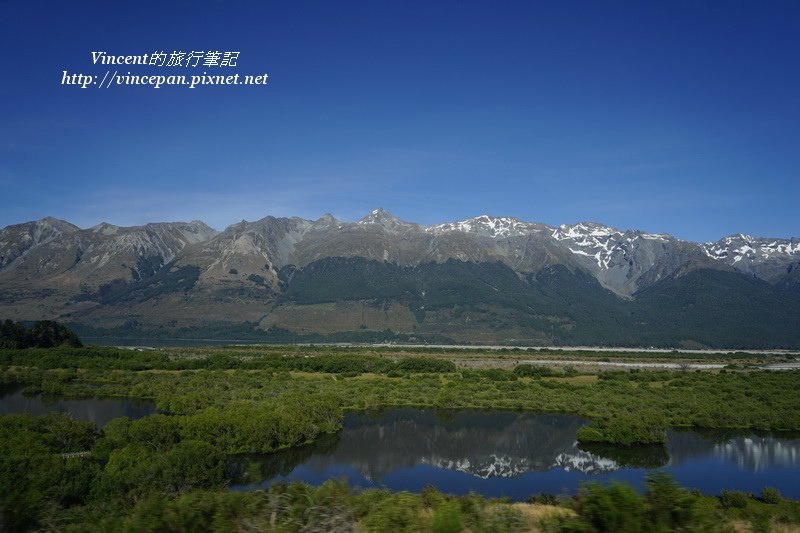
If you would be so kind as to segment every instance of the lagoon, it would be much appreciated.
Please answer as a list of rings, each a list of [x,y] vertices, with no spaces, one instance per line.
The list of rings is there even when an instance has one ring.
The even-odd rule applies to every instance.
[[[625,481],[641,489],[648,474],[661,470],[667,471],[681,484],[711,494],[734,489],[758,494],[764,486],[776,487],[786,496],[800,499],[800,440],[799,436],[682,430],[670,430],[666,446],[621,447],[580,445],[576,440],[576,432],[587,420],[567,415],[480,411],[453,411],[410,409],[392,409],[377,413],[348,413],[340,433],[322,439],[312,445],[261,456],[239,457],[232,490],[252,490],[264,488],[276,482],[302,481],[316,486],[331,478],[345,479],[352,485],[418,492],[428,485],[451,494],[478,493],[488,497],[507,497],[520,501],[535,493],[574,494],[585,481]]]

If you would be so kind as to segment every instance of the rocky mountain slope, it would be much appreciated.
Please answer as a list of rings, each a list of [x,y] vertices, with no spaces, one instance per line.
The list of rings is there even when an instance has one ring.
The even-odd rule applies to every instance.
[[[775,283],[782,281],[796,266],[800,258],[800,239],[796,238],[784,239],[758,238],[747,235],[738,234],[726,237],[714,243],[706,243],[702,245],[703,251],[711,258],[729,265],[738,271]]]
[[[800,239],[757,238],[744,235],[728,236],[715,243],[692,243],[664,234],[618,229],[591,222],[556,227],[505,217],[482,216],[456,222],[425,226],[401,220],[378,208],[356,222],[342,222],[327,214],[317,220],[269,217],[253,222],[243,221],[218,232],[202,223],[159,223],[127,228],[103,223],[85,230],[51,217],[0,229],[0,317],[19,319],[53,318],[70,322],[87,332],[170,336],[177,334],[308,340],[400,338],[482,342],[768,346],[800,345]]]

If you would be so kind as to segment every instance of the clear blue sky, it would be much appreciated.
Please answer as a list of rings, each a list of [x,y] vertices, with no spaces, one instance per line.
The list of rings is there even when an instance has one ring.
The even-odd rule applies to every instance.
[[[0,191],[0,226],[52,215],[86,227],[102,221],[125,225],[154,221],[202,219],[217,228],[271,214],[315,218],[326,212],[351,221],[379,205],[406,219],[429,224],[487,213],[555,224],[592,220],[616,226],[671,233],[690,240],[713,240],[734,232],[786,237],[800,234],[800,8],[798,1],[540,2],[188,2],[36,2],[13,0],[0,3]],[[268,72],[268,88],[242,87],[80,89],[60,85],[62,70],[102,75],[105,69],[90,64],[90,50],[139,54],[160,50],[238,50],[240,74]],[[154,73],[154,67],[128,67],[133,73]]]

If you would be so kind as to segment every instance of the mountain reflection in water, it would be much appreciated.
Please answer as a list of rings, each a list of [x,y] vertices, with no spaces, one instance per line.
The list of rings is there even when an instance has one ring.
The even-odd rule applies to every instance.
[[[376,413],[348,413],[341,433],[324,438],[309,446],[261,456],[240,457],[231,464],[234,491],[263,488],[274,482],[298,480],[318,485],[329,478],[345,478],[352,484],[365,487],[385,486],[395,490],[419,490],[429,483],[446,492],[463,493],[474,491],[490,496],[508,496],[521,500],[536,492],[570,493],[576,491],[581,481],[619,479],[641,486],[647,472],[664,467],[680,479],[686,469],[687,485],[711,492],[719,491],[712,481],[702,482],[709,469],[718,471],[717,481],[731,480],[739,486],[721,486],[758,492],[764,485],[775,485],[787,495],[798,491],[792,482],[782,483],[782,473],[800,474],[800,440],[764,436],[672,431],[666,446],[619,447],[604,445],[579,445],[575,433],[587,420],[565,415],[504,412],[392,409]],[[774,476],[762,476],[774,470],[780,474]]]
[[[556,415],[538,415],[514,413],[452,412],[402,409],[387,411],[381,415],[348,413],[344,428],[337,436],[303,448],[259,457],[265,478],[277,475],[287,475],[294,466],[302,463],[312,468],[323,469],[344,463],[361,473],[368,480],[379,480],[394,471],[420,464],[468,473],[481,478],[512,477],[531,471],[545,471],[555,467],[591,472],[609,471],[618,468],[616,462],[579,449],[575,437],[577,429],[587,422],[575,417]]]
[[[789,468],[800,469],[800,438],[777,438],[771,435],[758,435],[750,433],[723,431],[712,432],[706,431],[673,431],[670,435],[667,445],[671,465],[680,465],[698,457],[711,456],[721,461],[735,465],[738,469],[756,472],[772,468]]]

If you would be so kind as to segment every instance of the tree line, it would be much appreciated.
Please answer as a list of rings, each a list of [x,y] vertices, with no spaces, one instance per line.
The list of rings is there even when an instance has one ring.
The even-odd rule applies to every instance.
[[[82,343],[76,334],[66,327],[50,320],[37,321],[27,326],[23,323],[6,319],[0,323],[0,348],[24,349],[29,348],[48,348],[60,346],[81,347]]]

